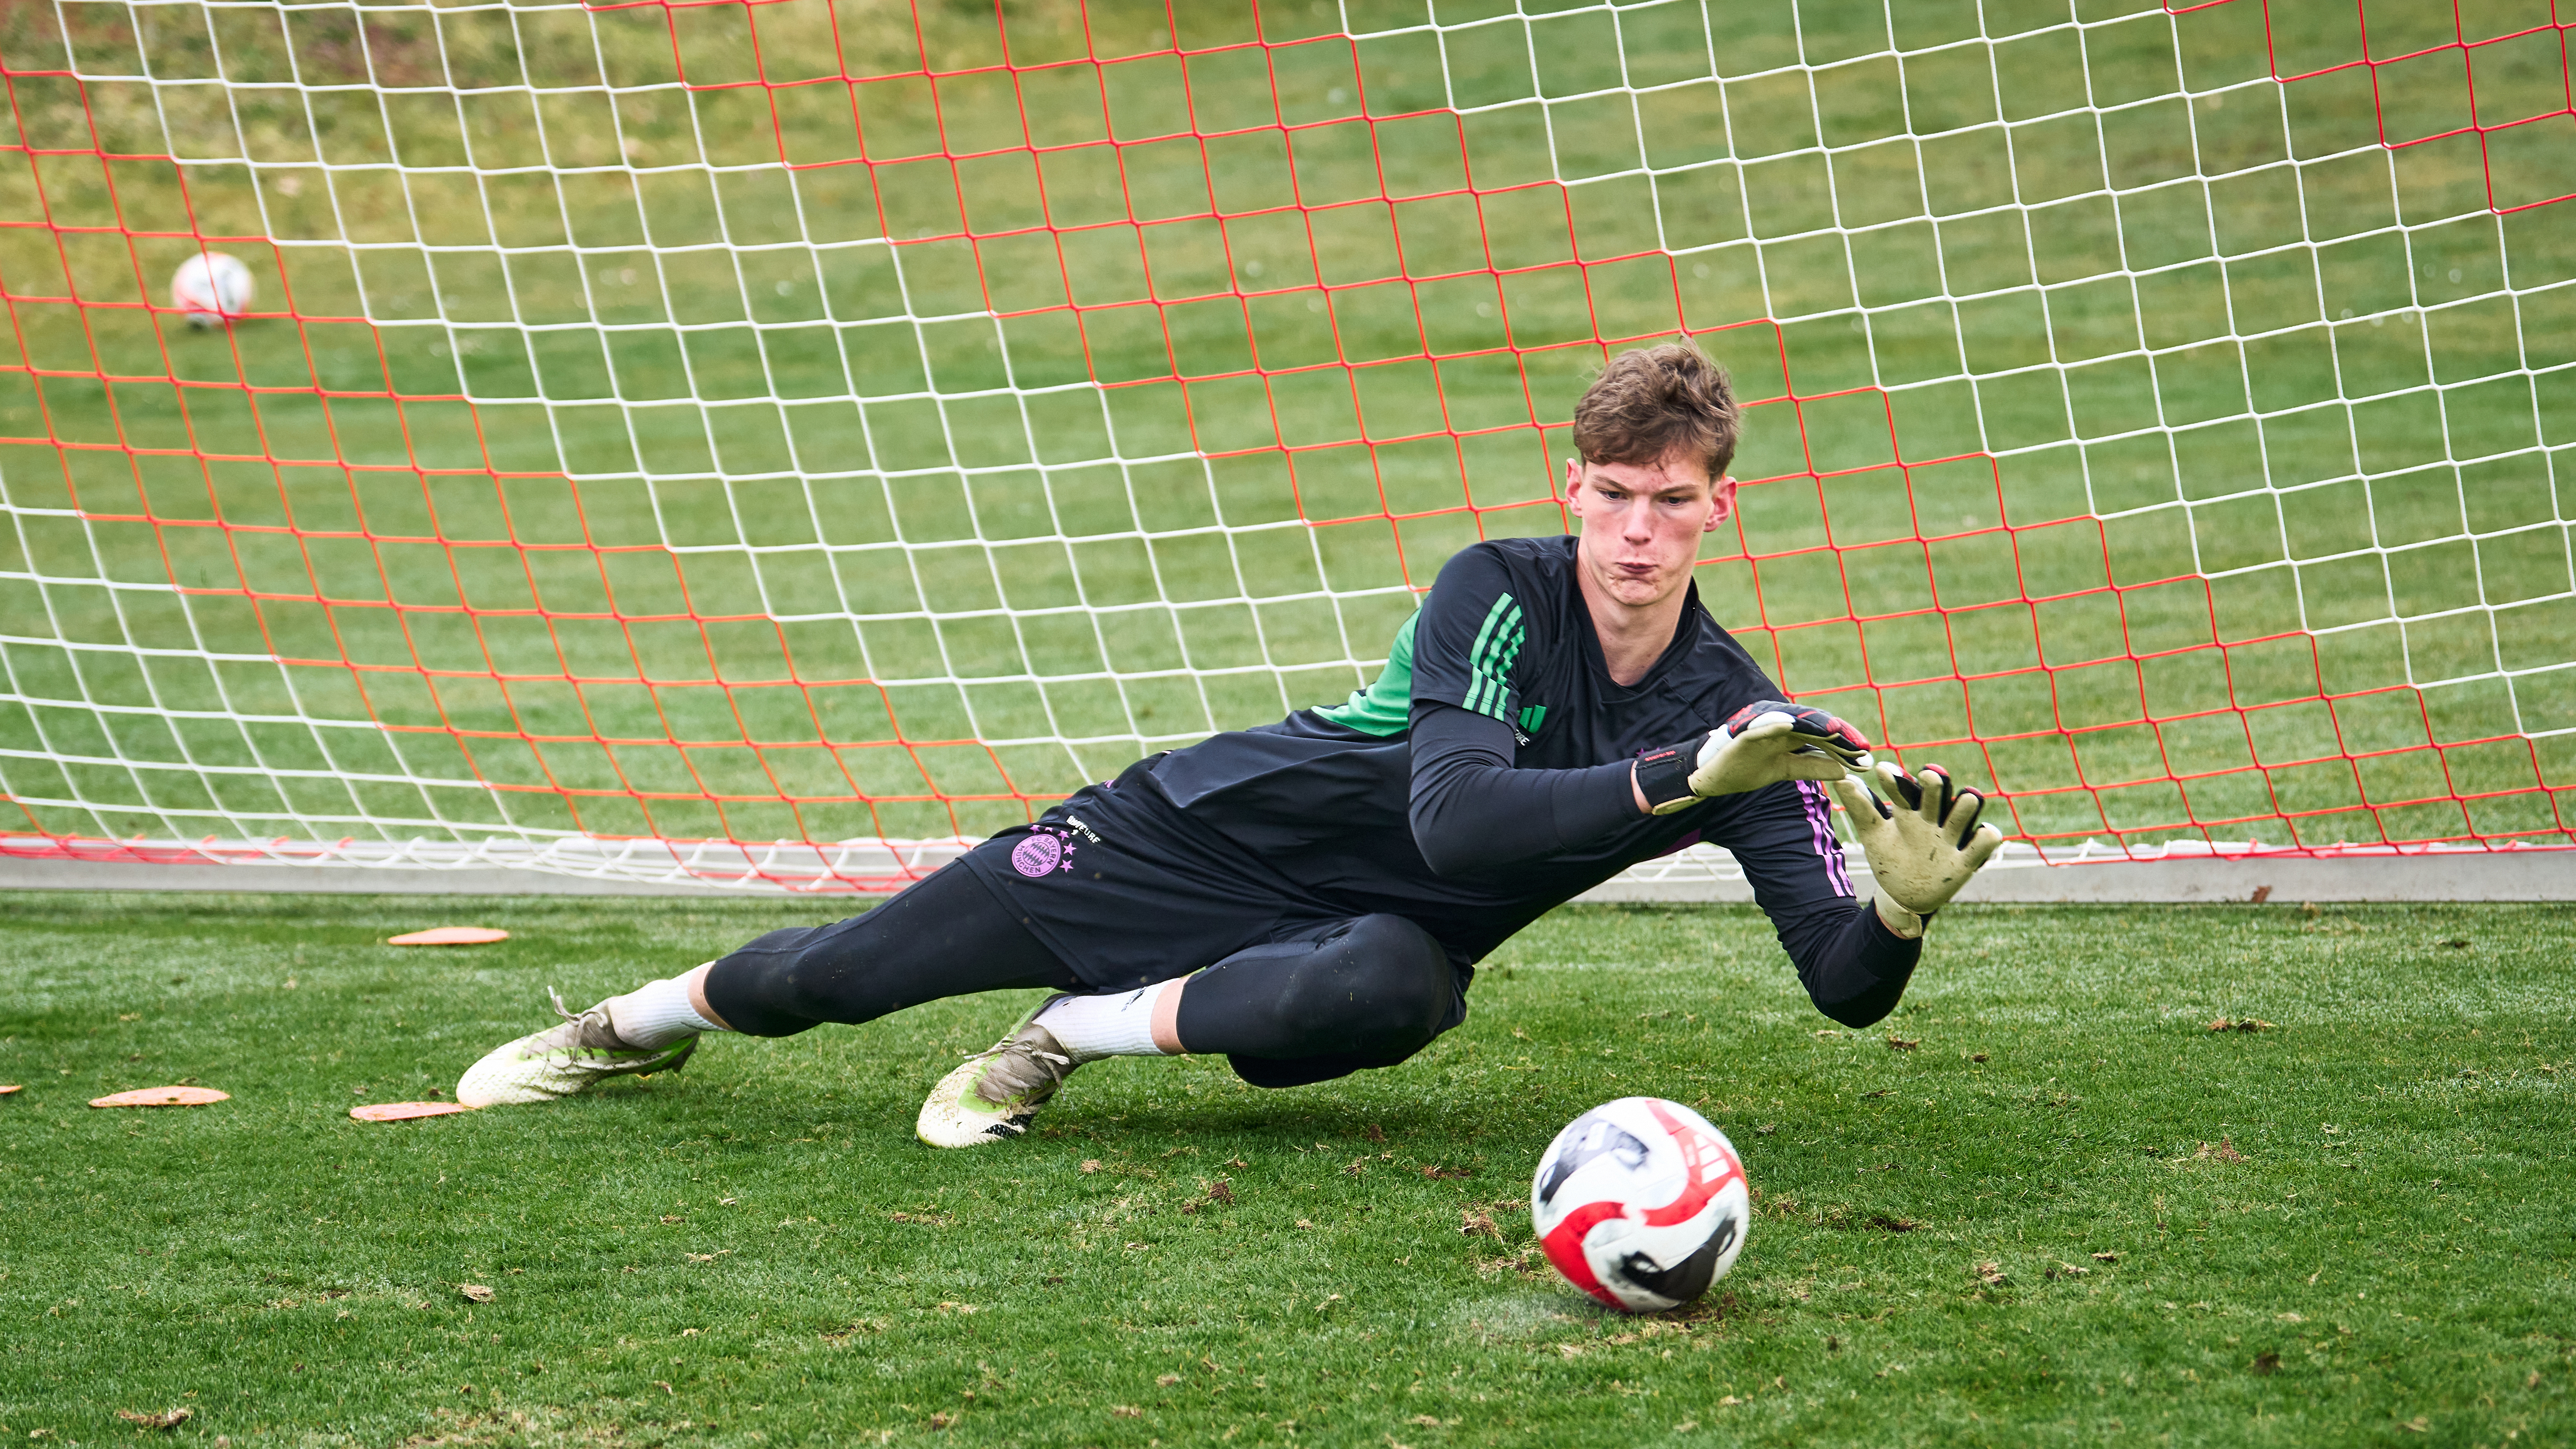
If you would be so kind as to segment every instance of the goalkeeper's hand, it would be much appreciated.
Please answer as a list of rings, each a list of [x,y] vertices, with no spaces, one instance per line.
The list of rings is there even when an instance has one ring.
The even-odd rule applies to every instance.
[[[1653,751],[1637,759],[1634,775],[1638,792],[1654,814],[1669,814],[1713,797],[1757,790],[1785,780],[1831,781],[1871,765],[1870,743],[1859,731],[1825,711],[1788,702],[1766,700],[1747,705],[1702,738]]]
[[[1911,778],[1892,762],[1877,764],[1863,775],[1879,790],[1876,796],[1852,779],[1836,779],[1827,783],[1847,812],[1854,835],[1862,845],[1882,901],[1917,918],[1926,918],[1949,901],[2005,840],[1993,825],[1978,823],[1984,800],[1979,791],[1957,789],[1943,768],[1929,764]]]

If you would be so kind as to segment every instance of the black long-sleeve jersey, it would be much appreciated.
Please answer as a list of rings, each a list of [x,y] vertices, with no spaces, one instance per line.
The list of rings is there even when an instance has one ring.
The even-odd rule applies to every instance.
[[[1225,933],[1199,917],[1226,910],[1281,937],[1323,920],[1387,912],[1425,927],[1461,966],[1470,966],[1538,916],[1640,862],[1707,840],[1734,854],[1820,1010],[1857,1026],[1892,1010],[1920,953],[1856,899],[1819,785],[1793,781],[1656,817],[1636,810],[1628,765],[1639,754],[1705,734],[1744,705],[1781,692],[1690,593],[1672,643],[1642,679],[1626,687],[1611,681],[1578,586],[1572,536],[1480,542],[1451,559],[1418,612],[1399,629],[1379,679],[1347,700],[1141,761],[1113,783],[1083,791],[1020,833],[1057,837],[1032,847],[1049,869],[978,869],[1085,978],[1105,988],[1175,974],[1167,958],[1212,949]],[[1086,847],[1100,863],[1145,852],[1169,868],[1147,887],[1132,869],[1082,871],[1071,859]],[[1152,941],[1117,940],[1119,921],[1163,926]]]

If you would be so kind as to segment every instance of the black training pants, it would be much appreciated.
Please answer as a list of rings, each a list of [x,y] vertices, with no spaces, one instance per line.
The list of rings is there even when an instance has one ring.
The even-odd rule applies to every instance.
[[[1380,914],[1318,924],[1308,933],[1243,949],[1213,963],[1175,962],[1174,977],[1205,964],[1183,995],[1174,1026],[1186,1050],[1222,1054],[1245,1081],[1264,1088],[1303,1085],[1398,1063],[1465,1018],[1459,975],[1435,940],[1411,920]],[[824,927],[772,931],[717,961],[704,982],[708,1002],[728,1026],[747,1035],[785,1036],[824,1022],[855,1024],[936,999],[1003,989],[1044,987],[1083,994],[1089,988],[966,868],[952,863],[868,912]]]

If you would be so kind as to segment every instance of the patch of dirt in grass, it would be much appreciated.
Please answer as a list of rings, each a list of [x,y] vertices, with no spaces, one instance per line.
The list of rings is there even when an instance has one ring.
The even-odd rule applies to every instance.
[[[518,1410],[464,1411],[441,1407],[431,1409],[432,1430],[403,1440],[404,1449],[450,1449],[506,1443],[536,1449],[552,1446],[595,1445],[614,1443],[627,1435],[626,1427],[616,1419],[584,1415],[552,1407]]]

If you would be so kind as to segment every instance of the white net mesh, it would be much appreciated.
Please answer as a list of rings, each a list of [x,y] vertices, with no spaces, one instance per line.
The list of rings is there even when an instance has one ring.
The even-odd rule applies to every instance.
[[[681,7],[50,4],[0,13],[0,278],[14,351],[0,354],[0,663],[1,851],[110,858],[528,866],[625,877],[879,889],[1145,752],[1334,699],[1365,679],[1442,559],[1475,537],[1562,529],[1549,489],[1574,396],[1607,350],[1688,331],[1733,368],[1749,408],[1743,514],[1703,563],[1702,594],[1790,691],[2003,795],[2029,860],[2217,849],[2379,850],[2565,843],[2576,723],[2576,594],[2560,475],[2576,437],[2576,147],[2563,28],[2540,10],[2013,5],[929,7],[789,1]],[[191,330],[167,282],[202,247],[245,261],[259,293],[236,325]],[[1725,871],[1704,853],[1653,870]]]

